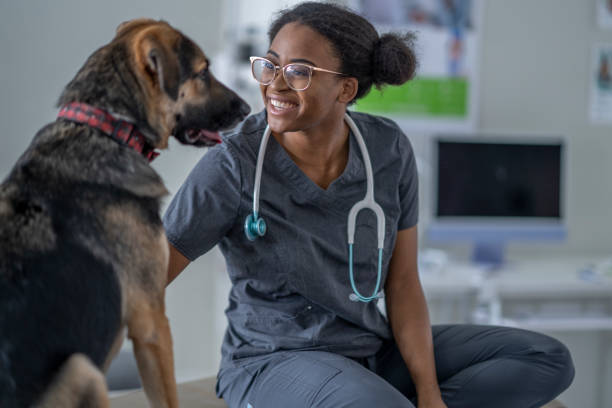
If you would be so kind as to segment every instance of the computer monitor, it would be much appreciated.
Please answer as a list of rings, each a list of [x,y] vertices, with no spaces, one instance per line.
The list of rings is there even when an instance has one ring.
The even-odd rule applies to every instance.
[[[433,214],[426,238],[431,242],[470,241],[473,245],[472,258],[474,262],[498,266],[503,263],[506,244],[511,241],[563,241],[566,236],[563,202],[564,188],[564,146],[561,139],[516,137],[456,136],[445,135],[433,137]]]

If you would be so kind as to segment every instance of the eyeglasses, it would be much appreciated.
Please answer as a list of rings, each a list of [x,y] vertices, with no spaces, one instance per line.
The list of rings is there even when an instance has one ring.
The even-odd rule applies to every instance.
[[[279,70],[282,70],[284,80],[291,89],[297,91],[302,91],[307,89],[310,85],[313,71],[320,71],[344,76],[345,74],[308,65],[299,63],[291,63],[282,67],[275,64],[267,59],[259,57],[250,57],[252,75],[256,81],[263,85],[270,85],[275,79]]]

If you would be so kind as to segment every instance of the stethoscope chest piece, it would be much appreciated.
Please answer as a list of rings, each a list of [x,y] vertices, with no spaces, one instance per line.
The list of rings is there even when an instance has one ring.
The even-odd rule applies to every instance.
[[[267,226],[264,219],[259,217],[254,213],[250,213],[245,220],[244,231],[245,229],[245,234],[249,241],[254,241],[258,237],[263,237],[267,230]]]

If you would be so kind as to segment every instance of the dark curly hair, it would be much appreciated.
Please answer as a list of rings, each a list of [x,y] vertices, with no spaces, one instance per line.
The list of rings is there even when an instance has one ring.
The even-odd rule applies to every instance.
[[[328,39],[332,45],[335,53],[341,62],[341,72],[358,80],[358,92],[351,103],[367,94],[374,84],[379,90],[384,84],[399,85],[405,83],[413,77],[417,66],[417,62],[413,47],[414,35],[410,33],[403,34],[387,33],[380,36],[371,23],[348,8],[337,4],[317,2],[303,2],[291,8],[281,10],[271,25],[268,33],[270,44],[282,27],[289,23],[295,22],[308,26]]]

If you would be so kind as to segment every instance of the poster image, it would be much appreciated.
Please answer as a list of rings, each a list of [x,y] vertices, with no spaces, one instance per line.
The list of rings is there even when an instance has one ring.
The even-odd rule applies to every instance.
[[[594,47],[592,66],[590,72],[590,96],[591,100],[590,107],[590,118],[592,123],[597,124],[612,124],[612,43],[605,45],[598,45]]]
[[[415,49],[418,61],[418,70],[415,78],[402,86],[388,86],[379,91],[375,89],[357,103],[356,110],[382,114],[392,117],[407,127],[429,130],[470,130],[476,126],[476,103],[478,71],[478,52],[480,0],[354,0],[350,5],[372,23],[380,33],[391,32],[412,32],[415,36]]]
[[[597,0],[597,17],[600,28],[609,30],[612,29],[612,0]]]

